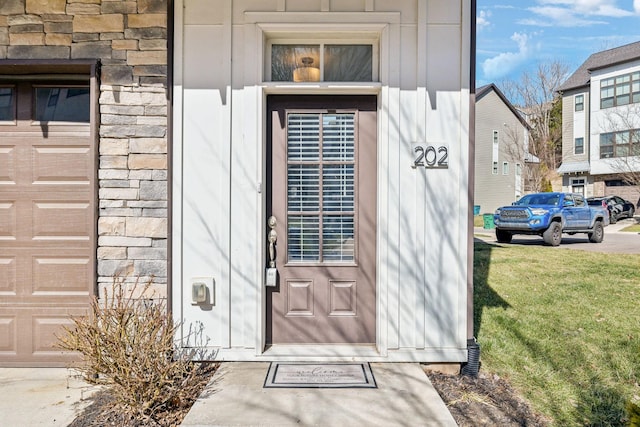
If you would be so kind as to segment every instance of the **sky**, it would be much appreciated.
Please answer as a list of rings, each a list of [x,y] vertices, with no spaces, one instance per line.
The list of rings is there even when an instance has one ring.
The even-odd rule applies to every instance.
[[[635,42],[640,41],[640,0],[477,0],[477,56],[476,79],[477,87],[506,80],[518,80],[524,71],[534,72],[540,62],[560,61],[567,64],[571,74],[593,53]]]

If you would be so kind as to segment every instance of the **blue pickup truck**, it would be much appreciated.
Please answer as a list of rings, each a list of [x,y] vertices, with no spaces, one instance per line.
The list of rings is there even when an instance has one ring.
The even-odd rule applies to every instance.
[[[552,246],[560,245],[563,233],[573,234],[580,233],[586,233],[591,243],[601,243],[604,237],[604,227],[609,224],[609,214],[607,210],[601,207],[589,206],[585,198],[580,194],[553,192],[548,193],[537,193],[525,195],[511,205],[498,208],[493,217],[495,226],[496,240],[501,243],[509,243],[515,234],[539,235],[543,237],[545,243]]]

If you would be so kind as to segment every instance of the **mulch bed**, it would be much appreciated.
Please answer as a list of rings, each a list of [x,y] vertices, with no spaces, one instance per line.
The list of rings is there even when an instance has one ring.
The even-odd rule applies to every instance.
[[[551,424],[544,417],[533,412],[527,403],[512,388],[505,380],[495,375],[479,374],[476,379],[468,376],[444,374],[436,371],[428,371],[427,375],[447,406],[454,419],[460,427],[493,426],[500,426],[504,427],[517,426],[545,427]]]
[[[219,365],[218,363],[211,363],[200,371],[199,388],[195,390],[191,400],[186,404],[168,411],[159,411],[143,419],[135,419],[124,414],[120,407],[116,404],[114,399],[108,388],[104,388],[96,392],[87,399],[92,402],[84,409],[68,427],[104,427],[108,426],[121,427],[172,427],[179,426],[184,418],[190,410],[192,405],[201,393],[205,391],[207,385],[211,379]]]

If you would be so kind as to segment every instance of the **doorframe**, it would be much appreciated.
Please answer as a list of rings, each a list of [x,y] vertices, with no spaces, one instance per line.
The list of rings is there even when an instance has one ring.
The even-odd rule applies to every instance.
[[[400,114],[400,92],[401,70],[395,65],[400,63],[401,41],[401,12],[346,12],[342,13],[330,12],[295,13],[279,12],[244,12],[244,56],[245,72],[242,79],[244,90],[244,117],[254,119],[255,128],[246,131],[244,137],[259,140],[256,166],[258,170],[261,210],[258,215],[256,231],[260,237],[260,249],[256,252],[254,277],[258,278],[261,289],[253,303],[257,305],[254,355],[259,358],[272,357],[270,353],[265,354],[266,336],[266,295],[264,262],[266,258],[267,244],[266,235],[267,225],[266,198],[262,189],[266,179],[266,132],[267,96],[274,94],[307,95],[377,95],[377,138],[376,279],[376,344],[371,353],[364,356],[368,360],[385,360],[388,356],[388,306],[398,303],[398,296],[388,295],[390,282],[395,274],[389,270],[387,262],[390,248],[389,237],[381,231],[388,230],[391,224],[391,233],[398,231],[397,227],[389,222],[389,218],[398,215],[397,208],[387,209],[389,194],[389,164],[400,161],[398,152],[389,150],[390,138],[401,140],[401,131],[390,118]],[[379,81],[359,83],[323,82],[310,83],[264,82],[264,38],[277,33],[288,34],[313,34],[319,32],[352,33],[357,32],[377,33],[379,38]],[[358,347],[334,347],[325,351],[319,346],[314,346],[319,356],[335,359],[336,354],[349,359],[360,356]],[[292,348],[282,348],[284,355],[274,354],[278,358],[304,359],[303,350]],[[422,62],[426,64],[426,49],[418,49],[424,57]]]
[[[371,298],[374,310],[377,306],[377,253],[365,255],[371,249],[371,244],[361,245],[365,237],[368,244],[370,237],[376,239],[374,251],[377,247],[378,230],[377,225],[377,193],[378,131],[367,137],[362,136],[370,127],[372,118],[377,128],[378,118],[378,95],[344,95],[277,95],[269,94],[266,99],[271,99],[271,108],[266,113],[267,135],[267,149],[265,156],[266,187],[264,191],[268,216],[280,213],[278,219],[285,229],[278,231],[284,233],[278,242],[280,250],[288,251],[286,240],[286,210],[276,209],[273,204],[274,194],[286,194],[286,189],[274,190],[274,171],[286,166],[286,162],[273,167],[274,147],[282,142],[279,138],[287,138],[284,134],[274,140],[274,115],[275,111],[294,112],[310,112],[314,114],[321,114],[345,111],[358,112],[355,131],[357,138],[354,154],[356,163],[355,176],[357,186],[355,190],[354,230],[356,239],[354,264],[349,265],[328,265],[323,262],[316,264],[312,262],[299,266],[289,264],[281,259],[280,270],[280,292],[286,292],[284,286],[285,269],[290,268],[296,269],[308,266],[314,269],[330,268],[341,270],[342,266],[357,272],[359,286],[369,285],[373,287],[374,296],[370,290],[358,294],[361,303]],[[357,325],[370,333],[368,344],[359,343],[358,346],[375,345],[377,336],[377,316],[363,315],[367,311],[363,306],[361,316],[351,320],[344,319],[345,323]],[[273,312],[273,298],[281,301],[282,295],[278,296],[268,291],[272,299],[270,305],[268,298],[266,308],[267,318],[265,329],[273,326],[274,319],[281,319],[280,315],[275,316]],[[362,221],[368,212],[375,212],[376,224],[368,225]],[[375,183],[364,177],[366,170],[375,167]],[[322,293],[323,285],[314,294],[314,303],[323,301],[323,297],[318,298]],[[374,275],[373,279],[365,280],[362,274],[366,275],[370,269]],[[374,142],[375,146],[363,151],[364,145]],[[336,342],[330,345],[334,347],[338,345],[352,345],[348,342],[340,344]],[[277,187],[287,186],[285,182],[278,181]],[[321,276],[314,276],[314,282],[320,283]],[[318,313],[318,321],[327,315]],[[308,320],[297,320],[302,323]],[[284,344],[274,344],[279,347]],[[328,316],[326,322],[332,317]],[[369,158],[373,154],[375,158]],[[287,121],[286,117],[281,118]]]
[[[255,355],[259,357],[291,358],[297,360],[316,360],[323,358],[351,360],[352,356],[370,359],[383,358],[387,356],[386,329],[387,322],[386,307],[386,300],[383,296],[387,291],[386,281],[381,280],[381,226],[381,193],[382,177],[380,173],[384,154],[384,150],[388,150],[388,141],[382,137],[382,116],[389,117],[382,111],[383,87],[378,83],[372,83],[354,88],[321,88],[303,85],[298,87],[274,85],[259,87],[257,94],[260,100],[257,110],[258,128],[262,134],[259,154],[261,183],[260,242],[261,248],[256,265],[260,266],[261,287],[258,304],[260,308],[257,312],[257,326],[260,333],[256,335]],[[360,345],[279,345],[266,348],[267,311],[267,292],[265,272],[267,255],[267,220],[269,213],[267,209],[269,191],[266,190],[269,179],[267,173],[268,151],[268,113],[267,98],[271,95],[308,96],[315,95],[375,95],[377,100],[376,115],[377,136],[376,143],[376,231],[375,235],[376,245],[376,273],[375,282],[376,296],[375,345],[371,347]],[[309,353],[309,348],[313,348],[313,354]]]

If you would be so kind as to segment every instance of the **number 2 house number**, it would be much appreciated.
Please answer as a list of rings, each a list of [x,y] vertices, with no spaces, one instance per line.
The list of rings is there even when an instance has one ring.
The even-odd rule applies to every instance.
[[[448,168],[448,147],[444,146],[440,146],[436,147],[431,145],[425,146],[418,145],[414,149],[415,155],[415,159],[411,168],[423,167],[428,168]]]

